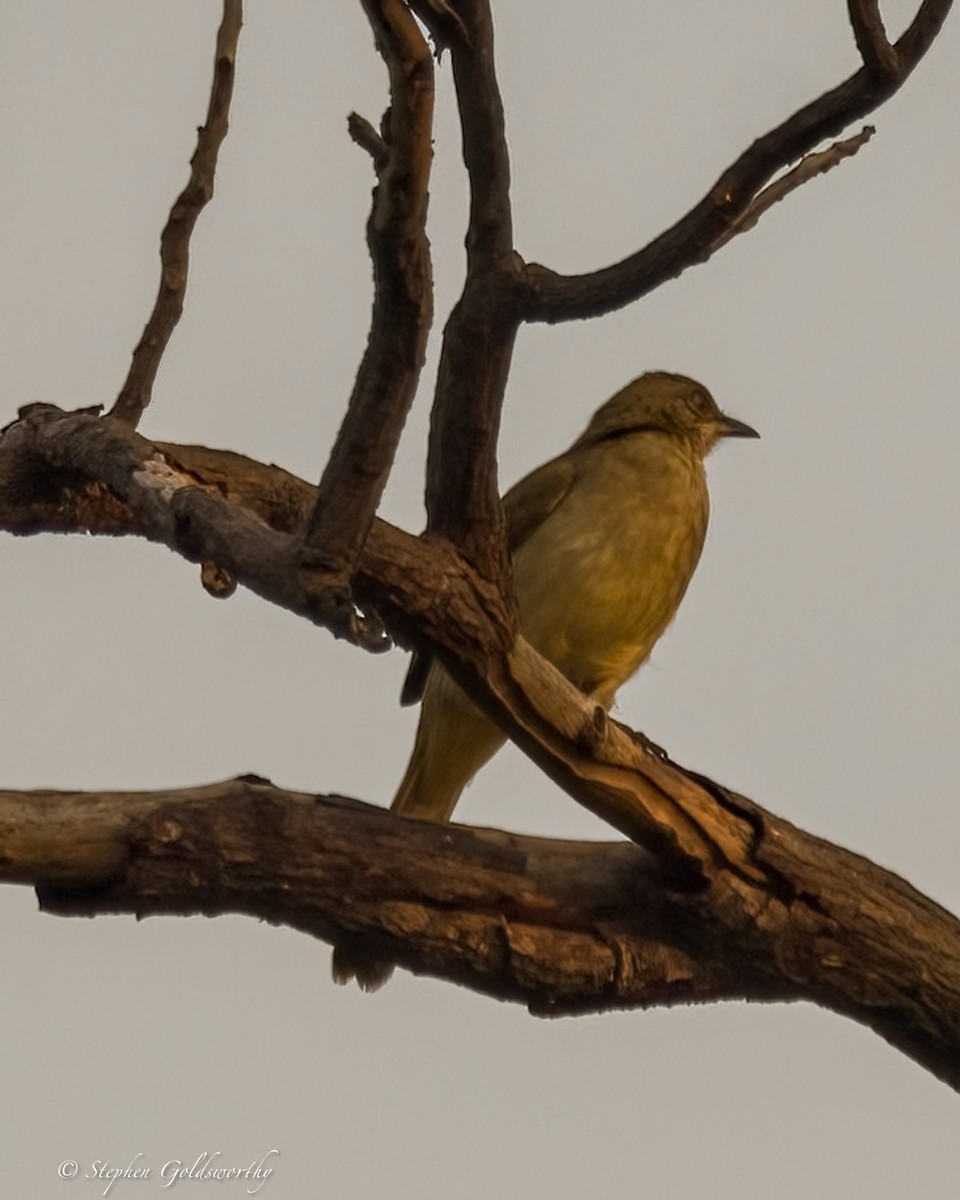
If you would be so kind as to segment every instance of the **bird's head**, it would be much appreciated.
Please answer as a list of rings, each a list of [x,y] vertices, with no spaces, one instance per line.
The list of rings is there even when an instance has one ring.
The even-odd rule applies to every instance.
[[[583,447],[641,432],[655,432],[669,435],[687,442],[702,458],[721,437],[760,437],[752,427],[723,413],[707,389],[689,378],[665,372],[649,372],[635,379],[602,406],[594,415],[575,447]]]

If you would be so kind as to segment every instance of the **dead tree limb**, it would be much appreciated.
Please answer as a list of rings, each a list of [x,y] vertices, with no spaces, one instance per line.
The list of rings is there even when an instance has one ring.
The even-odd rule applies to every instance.
[[[349,583],[359,553],[382,496],[406,417],[416,392],[432,317],[432,276],[426,225],[430,169],[432,160],[433,68],[429,47],[410,10],[399,0],[365,0],[364,6],[374,32],[377,47],[389,68],[391,104],[383,119],[381,136],[354,114],[350,124],[352,136],[371,154],[378,179],[366,233],[374,271],[373,317],[367,345],[346,414],[324,472],[305,536],[318,561],[349,597]]]
[[[924,0],[912,24],[892,48],[886,41],[876,4],[866,0],[848,5],[864,66],[851,77],[807,105],[753,143],[721,176],[699,203],[670,228],[639,251],[610,266],[580,275],[564,275],[537,264],[529,264],[523,274],[525,294],[522,319],[549,323],[600,316],[628,305],[693,265],[707,261],[718,248],[730,240],[730,228],[743,217],[759,193],[775,175],[880,106],[900,88],[930,48],[950,10],[952,0]]]
[[[497,476],[497,449],[502,403],[519,321],[515,295],[520,262],[513,250],[509,157],[504,131],[504,113],[494,65],[493,24],[487,0],[469,0],[457,5],[457,20],[445,22],[453,64],[463,143],[463,153],[470,186],[470,210],[467,237],[467,273],[463,291],[445,327],[431,424],[426,489],[429,533],[447,538],[482,575],[509,590],[505,529]]]
[[[213,82],[206,121],[199,129],[196,149],[191,160],[190,179],[174,203],[161,237],[161,277],[159,290],[153,310],[134,353],[130,369],[110,414],[136,428],[151,399],[154,382],[166,348],[182,314],[188,276],[190,238],[201,211],[213,196],[216,167],[220,148],[228,132],[228,119],[233,90],[237,45],[242,24],[242,0],[223,0],[223,16],[217,35]]]
[[[679,888],[651,857],[630,843],[583,843],[515,836],[497,831],[406,820],[347,798],[287,792],[253,776],[205,787],[157,793],[0,792],[0,881],[33,885],[43,910],[61,915],[242,913],[296,928],[326,941],[353,939],[416,972],[445,978],[546,1016],[724,1000],[810,1001],[865,1024],[955,1089],[960,1088],[960,922],[891,873],[766,814],[769,851],[792,884],[788,895],[778,897],[734,878],[699,889]]]

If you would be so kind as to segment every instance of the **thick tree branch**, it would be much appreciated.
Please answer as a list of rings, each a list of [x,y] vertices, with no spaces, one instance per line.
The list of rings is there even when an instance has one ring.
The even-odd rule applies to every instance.
[[[228,131],[228,118],[233,89],[237,45],[242,22],[242,0],[223,0],[223,15],[217,36],[213,81],[206,122],[198,131],[197,147],[191,160],[191,171],[188,183],[175,202],[161,237],[161,282],[154,308],[134,353],[130,369],[111,414],[135,428],[151,399],[155,378],[167,346],[182,314],[188,275],[190,239],[199,214],[213,196],[215,173],[219,151]]]
[[[882,104],[899,89],[929,49],[949,11],[953,0],[924,0],[913,23],[893,47],[884,51],[885,39],[875,5],[867,0],[851,0],[849,7],[857,41],[867,65],[843,83],[807,105],[751,145],[724,173],[701,201],[678,222],[638,252],[606,268],[576,276],[563,275],[534,263],[525,268],[524,320],[554,322],[600,316],[635,301],[694,264],[704,262],[729,239],[729,228],[742,218],[759,193],[774,175]]]
[[[761,886],[726,875],[699,889],[679,889],[644,852],[628,843],[573,843],[407,820],[345,798],[285,792],[254,776],[207,787],[170,792],[81,794],[0,792],[0,880],[36,886],[43,909],[63,915],[110,913],[243,913],[289,925],[330,942],[351,939],[418,972],[440,976],[501,999],[521,1002],[542,1016],[731,999],[812,1001],[864,1023],[949,1084],[960,1089],[960,922],[887,871],[766,815],[766,850],[790,876],[790,891],[777,898]]]
[[[345,590],[380,500],[409,408],[415,396],[432,318],[432,277],[426,226],[429,176],[432,158],[433,68],[429,47],[410,10],[399,0],[364,0],[378,49],[389,68],[391,104],[383,120],[382,138],[373,141],[370,124],[353,116],[350,134],[372,153],[378,181],[367,229],[375,286],[372,323],[367,345],[346,414],[321,482],[306,539],[317,552],[318,561]]]
[[[24,419],[7,429],[0,445],[0,527],[16,533],[37,532],[38,513],[54,510],[48,529],[67,531],[72,520],[92,532],[135,533],[170,547],[190,561],[214,564],[260,596],[373,651],[390,648],[375,624],[357,619],[352,603],[345,606],[338,589],[330,587],[327,574],[311,569],[301,538],[270,527],[269,518],[277,519],[281,529],[290,529],[297,512],[287,503],[295,494],[299,501],[313,501],[316,489],[293,488],[290,476],[280,471],[273,491],[249,510],[224,498],[225,479],[238,464],[250,464],[241,456],[188,447],[186,456],[193,466],[185,467],[112,417],[99,420],[85,412],[66,415],[48,405],[33,405],[24,410]],[[310,508],[300,508],[298,529]]]

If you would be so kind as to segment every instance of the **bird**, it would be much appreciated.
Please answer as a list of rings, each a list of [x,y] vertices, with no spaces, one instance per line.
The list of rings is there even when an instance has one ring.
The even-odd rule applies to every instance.
[[[754,428],[722,412],[708,389],[687,376],[653,370],[633,380],[599,408],[570,449],[537,468],[511,488],[503,499],[520,634],[587,696],[609,710],[620,687],[641,667],[674,617],[698,563],[706,534],[710,504],[703,460],[722,437],[759,438]],[[441,665],[418,651],[411,662],[400,702],[422,702],[414,748],[391,809],[401,816],[448,822],[465,786],[503,744],[506,736],[462,691]],[[344,983],[355,977],[363,990],[376,991],[392,973],[392,966],[347,943],[334,947],[334,980]]]

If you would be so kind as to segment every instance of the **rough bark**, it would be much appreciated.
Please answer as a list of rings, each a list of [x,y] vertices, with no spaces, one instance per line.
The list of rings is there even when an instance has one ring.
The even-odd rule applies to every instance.
[[[433,312],[432,277],[426,223],[430,169],[432,162],[433,71],[429,48],[411,12],[398,0],[367,0],[365,7],[379,49],[389,69],[391,100],[378,136],[367,123],[354,116],[350,126],[357,141],[370,151],[378,177],[366,236],[374,269],[374,305],[368,343],[342,425],[321,480],[306,536],[321,562],[347,595],[356,560],[380,502],[407,415],[415,397]]]
[[[417,972],[440,976],[496,998],[522,1003],[537,1015],[558,1015],[731,999],[813,1002],[861,1021],[955,1088],[960,1087],[960,922],[891,873],[765,814],[763,851],[791,889],[778,896],[732,875],[696,888],[678,887],[650,855],[631,843],[575,843],[407,820],[347,798],[287,792],[253,776],[205,787],[165,793],[0,792],[0,880],[34,885],[43,910],[62,915],[247,914],[331,941],[353,939]]]

